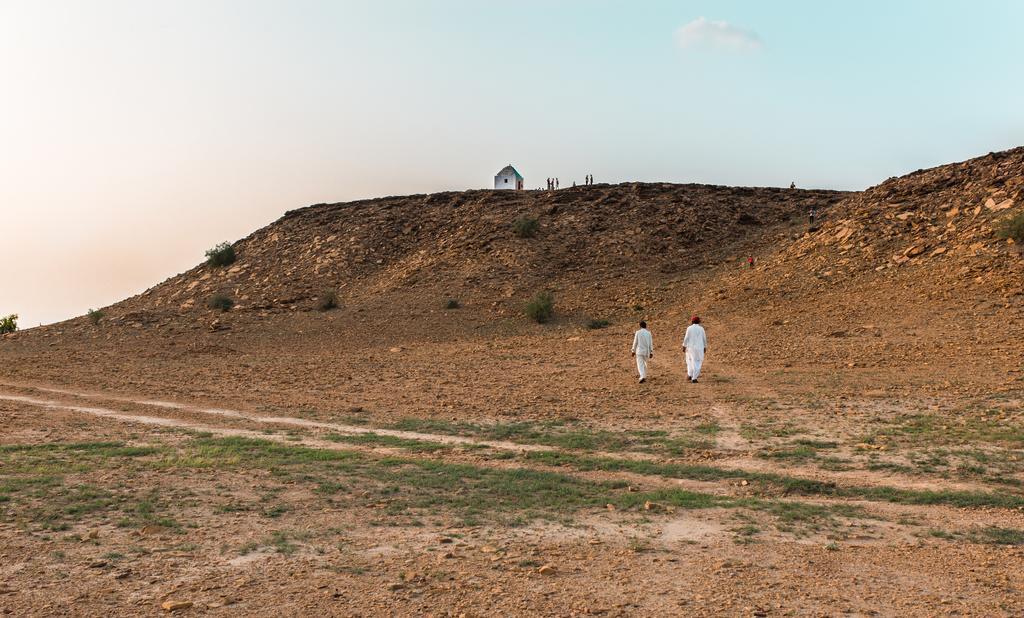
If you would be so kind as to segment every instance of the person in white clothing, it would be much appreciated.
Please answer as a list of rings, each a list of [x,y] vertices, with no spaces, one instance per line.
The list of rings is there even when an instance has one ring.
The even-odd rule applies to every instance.
[[[631,350],[631,355],[635,357],[639,374],[639,383],[645,383],[647,375],[647,366],[648,362],[653,356],[653,339],[645,321],[641,321],[639,330],[635,332]]]
[[[691,320],[691,325],[687,328],[682,345],[686,360],[687,370],[687,376],[691,383],[697,384],[700,375],[702,365],[707,348],[707,338],[705,330],[701,325],[701,319],[697,316],[693,316]]]

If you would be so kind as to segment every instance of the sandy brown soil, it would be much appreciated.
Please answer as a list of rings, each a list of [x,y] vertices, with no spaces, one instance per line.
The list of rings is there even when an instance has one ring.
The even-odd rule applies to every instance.
[[[363,615],[1024,616],[1024,328],[1021,253],[992,232],[998,221],[1021,208],[1020,150],[892,180],[861,194],[635,184],[496,197],[484,192],[390,199],[301,210],[238,243],[239,262],[228,268],[199,267],[107,310],[97,324],[82,318],[0,339],[0,610],[13,615]],[[711,347],[701,384],[686,383],[679,340],[692,312],[704,316]],[[651,380],[638,386],[627,346],[641,317],[653,327],[656,351]],[[556,317],[541,326],[522,317],[522,302],[545,287],[556,292]],[[526,213],[541,220],[538,238],[514,238],[509,221]],[[224,314],[204,307],[208,294],[229,293],[239,304]],[[338,291],[339,308],[319,312],[314,307],[328,286]],[[812,230],[802,218],[809,203],[825,218]],[[586,328],[592,317],[610,320],[608,328]]]

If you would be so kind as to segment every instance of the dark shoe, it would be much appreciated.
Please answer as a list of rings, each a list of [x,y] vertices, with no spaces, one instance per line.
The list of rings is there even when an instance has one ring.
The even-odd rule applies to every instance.
[[[641,384],[646,382],[646,378],[641,378],[639,381]]]
[[[696,384],[698,383],[698,380],[696,379],[691,379],[691,383]]]
[[[692,381],[692,377],[689,375],[687,375],[687,379],[691,381]]]

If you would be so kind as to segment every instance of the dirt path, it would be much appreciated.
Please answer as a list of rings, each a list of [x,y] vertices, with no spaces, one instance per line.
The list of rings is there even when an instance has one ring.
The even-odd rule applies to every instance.
[[[508,441],[481,440],[463,436],[395,430],[316,421],[288,416],[267,416],[224,408],[211,408],[176,402],[39,386],[0,383],[0,387],[51,393],[67,398],[108,401],[275,426],[289,426],[348,435],[374,435],[454,446],[482,447],[521,453],[533,452],[554,453],[567,451],[557,447]],[[220,436],[246,437],[335,450],[363,450],[393,454],[400,449],[334,442],[310,436],[282,436],[259,431],[200,423],[173,417],[132,413],[105,408],[0,392],[0,399],[52,409],[62,409],[127,422],[205,432]],[[782,467],[738,453],[736,458],[715,459],[714,465],[720,468],[754,474],[771,473],[802,479],[849,485],[885,486],[898,489],[939,491],[943,490],[974,491],[987,489],[983,485],[925,478],[905,477],[896,474],[863,470],[849,471],[827,471],[805,467]],[[730,483],[723,481],[708,482],[649,475],[632,472],[585,472],[589,477],[643,479],[658,483],[669,481],[697,491],[727,488]],[[720,406],[715,406],[715,416],[722,421],[726,436],[725,442],[735,448],[737,441],[748,442],[738,434],[736,419]],[[658,461],[662,461],[657,455],[619,450],[613,453],[603,452],[587,452],[586,457]],[[475,457],[477,464],[486,458]]]

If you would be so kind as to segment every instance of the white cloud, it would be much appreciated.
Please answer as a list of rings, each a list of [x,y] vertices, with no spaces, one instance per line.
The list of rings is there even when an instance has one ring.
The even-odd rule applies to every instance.
[[[678,46],[685,49],[706,48],[734,51],[749,51],[758,50],[763,47],[763,41],[756,33],[735,26],[724,21],[713,21],[700,17],[675,30],[675,39]]]

